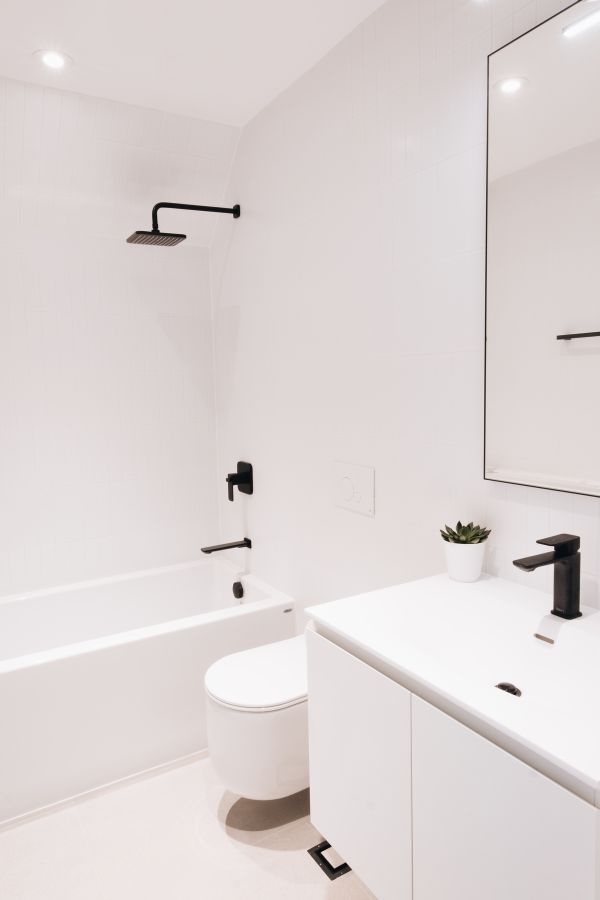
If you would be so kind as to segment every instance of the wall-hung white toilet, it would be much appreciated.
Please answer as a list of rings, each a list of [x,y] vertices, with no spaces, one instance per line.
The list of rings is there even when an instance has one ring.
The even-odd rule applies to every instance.
[[[224,657],[211,666],[205,675],[209,752],[216,771],[228,790],[247,798],[257,800],[274,800],[308,788],[307,675],[305,637],[301,636],[262,646]]]

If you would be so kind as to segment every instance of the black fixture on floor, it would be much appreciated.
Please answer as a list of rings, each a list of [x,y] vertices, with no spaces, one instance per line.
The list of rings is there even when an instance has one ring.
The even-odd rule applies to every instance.
[[[580,546],[580,537],[568,534],[559,534],[550,537],[538,540],[538,544],[554,547],[553,552],[545,553],[530,557],[514,560],[512,564],[524,571],[531,572],[542,566],[554,565],[554,605],[551,614],[569,620],[581,617],[580,606],[580,578],[581,558],[579,550]]]
[[[343,863],[335,867],[329,862],[323,854],[332,847],[328,841],[324,841],[307,851],[312,858],[327,876],[330,880],[334,880],[350,872],[351,868],[347,863]]]
[[[216,207],[165,202],[156,203],[152,210],[152,231],[136,231],[126,239],[129,244],[142,244],[158,246],[174,246],[186,239],[186,234],[160,232],[158,226],[158,210],[164,208],[193,211],[198,211],[229,214],[238,219],[242,213],[238,203],[231,208]]]
[[[231,473],[226,476],[226,481],[228,485],[228,498],[232,503],[234,499],[234,486],[237,486],[239,491],[247,495],[253,495],[253,469],[252,464],[242,461],[237,462],[237,469],[236,473]]]
[[[252,549],[252,544],[251,539],[245,538],[241,541],[233,542],[201,548],[201,551],[206,554],[210,554],[217,552],[233,549],[242,548]]]

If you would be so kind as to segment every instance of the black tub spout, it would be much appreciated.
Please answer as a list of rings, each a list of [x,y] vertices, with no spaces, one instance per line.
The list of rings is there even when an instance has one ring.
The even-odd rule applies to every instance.
[[[252,549],[252,544],[251,539],[245,538],[241,541],[233,542],[201,548],[202,552],[206,554],[240,548],[245,548]]]

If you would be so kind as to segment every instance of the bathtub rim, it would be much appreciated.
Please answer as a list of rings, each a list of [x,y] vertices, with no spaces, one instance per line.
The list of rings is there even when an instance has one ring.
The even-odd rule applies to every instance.
[[[148,577],[196,568],[207,568],[214,567],[232,570],[232,575],[250,579],[261,589],[268,593],[281,593],[253,574],[236,565],[231,560],[223,558],[215,560],[200,558],[179,563],[156,567],[80,581],[22,592],[0,595],[0,607],[5,604],[59,594],[73,592],[123,582],[139,580]]]
[[[68,590],[80,590],[94,586],[134,580],[148,576],[198,567],[216,566],[229,569],[235,576],[248,581],[262,592],[268,595],[264,598],[244,603],[243,599],[223,608],[169,620],[153,625],[135,628],[81,641],[64,644],[44,650],[0,660],[0,675],[6,674],[43,665],[61,660],[98,652],[110,648],[147,640],[163,635],[189,630],[200,625],[242,616],[269,609],[281,608],[282,613],[288,608],[289,614],[296,613],[296,602],[288,595],[274,588],[252,574],[243,572],[228,560],[211,561],[198,560],[196,561],[132,573],[124,577],[112,577],[70,585],[66,589],[58,588],[13,596],[10,600],[28,599],[33,596],[53,595]]]

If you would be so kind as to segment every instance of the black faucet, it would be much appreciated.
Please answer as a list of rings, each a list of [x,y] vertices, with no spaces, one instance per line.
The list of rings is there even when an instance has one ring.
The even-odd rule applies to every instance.
[[[240,492],[249,495],[253,495],[253,469],[252,464],[241,461],[237,463],[237,472],[226,475],[226,481],[228,485],[228,498],[232,503],[234,499],[233,487],[237,485]]]
[[[580,605],[580,576],[581,558],[579,550],[580,546],[580,538],[574,535],[566,534],[560,534],[539,540],[538,544],[554,547],[554,551],[512,561],[514,565],[524,571],[531,572],[542,566],[554,565],[554,605],[551,614],[566,619],[574,619],[581,616]]]
[[[242,548],[252,548],[252,543],[250,539],[245,538],[241,541],[233,542],[201,548],[201,551],[206,554],[210,554],[217,552],[233,549]]]

